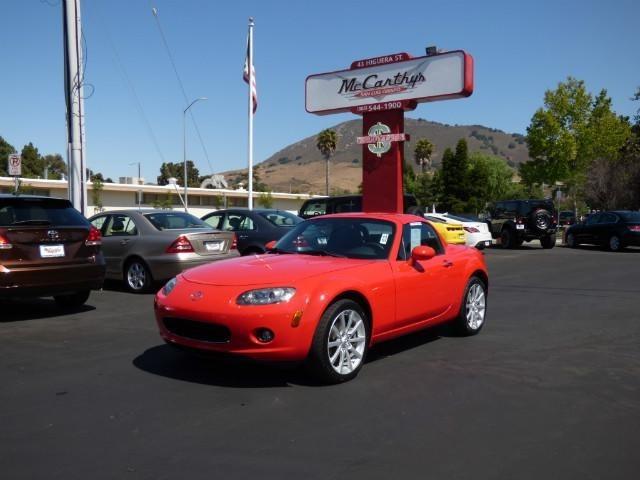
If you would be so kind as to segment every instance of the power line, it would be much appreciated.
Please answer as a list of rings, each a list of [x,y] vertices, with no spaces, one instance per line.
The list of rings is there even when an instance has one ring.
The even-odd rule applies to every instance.
[[[189,103],[189,99],[180,76],[172,54],[158,16],[158,9],[154,7],[151,0],[149,0],[149,4],[164,46],[177,79],[186,105]],[[194,126],[211,173],[213,173],[213,169],[198,125],[195,117],[193,111],[189,110],[189,113]]]

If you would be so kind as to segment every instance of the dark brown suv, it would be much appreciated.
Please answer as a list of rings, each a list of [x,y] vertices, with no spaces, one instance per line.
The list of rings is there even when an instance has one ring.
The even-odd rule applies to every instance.
[[[101,289],[105,273],[105,261],[100,251],[101,235],[67,200],[45,197],[0,195],[0,298],[52,296],[61,307],[80,306],[86,302],[92,289]]]

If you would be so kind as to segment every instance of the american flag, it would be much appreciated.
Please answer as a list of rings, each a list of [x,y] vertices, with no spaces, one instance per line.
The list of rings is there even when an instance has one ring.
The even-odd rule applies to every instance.
[[[251,70],[252,81],[251,86],[251,93],[253,101],[253,113],[255,114],[258,105],[257,90],[256,81],[255,68],[252,61]],[[249,63],[250,51],[249,38],[247,41],[247,49],[245,61],[243,71],[243,78],[248,85],[249,81]]]

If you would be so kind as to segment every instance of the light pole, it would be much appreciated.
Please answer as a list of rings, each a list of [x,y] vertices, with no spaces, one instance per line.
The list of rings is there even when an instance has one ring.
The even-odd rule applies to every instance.
[[[137,185],[141,185],[141,162],[137,162],[129,163],[129,167],[137,164],[138,168],[137,175],[136,183]],[[142,194],[142,190],[138,189],[137,193],[136,191],[137,196],[138,210],[142,209],[141,208]]]
[[[186,143],[186,114],[189,109],[196,103],[201,100],[207,100],[207,97],[199,97],[193,101],[184,109],[183,114],[183,151],[184,173],[184,200],[185,212],[189,213],[188,212],[188,187],[187,166]]]

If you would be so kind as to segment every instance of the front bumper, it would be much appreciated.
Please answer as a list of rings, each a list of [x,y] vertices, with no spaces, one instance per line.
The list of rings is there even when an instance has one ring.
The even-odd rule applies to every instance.
[[[317,321],[310,312],[303,312],[303,301],[299,298],[285,304],[255,306],[240,306],[235,303],[237,296],[244,291],[247,287],[215,287],[215,291],[209,290],[204,286],[191,284],[187,287],[179,282],[169,299],[160,291],[156,296],[154,304],[156,320],[161,337],[168,343],[202,351],[232,354],[259,360],[280,362],[299,361],[307,357]],[[267,328],[275,334],[273,340],[267,343],[258,340],[257,329]],[[293,320],[297,311],[302,311],[302,315],[296,327]]]

